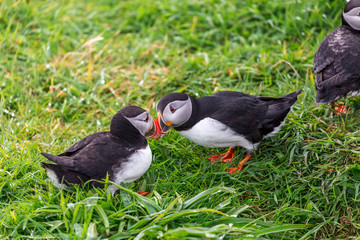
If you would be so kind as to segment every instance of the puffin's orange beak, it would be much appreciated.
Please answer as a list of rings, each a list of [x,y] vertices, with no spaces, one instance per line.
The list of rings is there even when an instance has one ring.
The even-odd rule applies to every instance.
[[[160,139],[161,137],[160,132],[160,128],[158,126],[157,122],[152,119],[153,123],[151,128],[146,132],[145,137],[147,138],[151,138]]]
[[[160,112],[158,112],[158,115],[156,121],[157,126],[158,130],[158,134],[160,138],[165,135],[165,134],[171,130],[172,123],[170,122],[165,123],[162,116]]]

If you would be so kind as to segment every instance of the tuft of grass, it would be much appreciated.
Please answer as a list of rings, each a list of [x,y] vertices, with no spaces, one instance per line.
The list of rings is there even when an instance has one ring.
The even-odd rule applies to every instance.
[[[12,218],[2,221],[9,237],[25,237],[30,232],[33,238],[42,238],[67,237],[83,239],[101,239],[105,237],[111,239],[125,239],[132,238],[136,239],[160,237],[166,239],[195,237],[213,239],[228,237],[235,237],[241,239],[258,239],[263,236],[281,237],[284,232],[290,232],[308,227],[304,224],[287,224],[279,226],[261,219],[239,217],[240,213],[249,212],[249,206],[245,205],[239,209],[230,208],[222,212],[231,202],[231,198],[236,197],[235,190],[227,187],[214,187],[204,191],[188,199],[184,199],[178,194],[174,197],[163,197],[155,190],[151,198],[143,197],[128,189],[120,186],[120,193],[114,198],[110,197],[110,192],[97,189],[93,192],[77,188],[67,192],[55,189],[49,184],[49,193],[41,195],[41,199],[32,199],[31,210],[26,216],[21,218],[15,214],[13,210],[8,209]],[[212,208],[205,207],[209,201]]]
[[[117,2],[105,0],[91,1],[16,1],[6,0],[0,2],[0,205],[0,237],[4,239],[45,238],[92,239],[150,239],[154,238],[175,239],[297,239],[353,238],[359,235],[359,192],[360,184],[358,99],[343,99],[351,108],[348,115],[334,117],[328,106],[315,105],[314,76],[312,72],[312,61],[316,50],[323,38],[341,23],[341,10],[345,2],[320,0],[258,1],[211,0],[181,1],[138,0]],[[206,157],[225,151],[222,149],[210,149],[198,146],[172,131],[159,141],[149,140],[153,155],[153,163],[144,176],[134,183],[126,184],[112,199],[106,189],[91,190],[76,186],[67,190],[56,189],[47,179],[40,162],[44,160],[39,153],[43,151],[57,154],[91,133],[108,130],[111,117],[125,105],[137,105],[150,111],[154,117],[156,103],[163,95],[173,92],[184,92],[197,96],[205,96],[221,90],[231,90],[265,96],[281,96],[300,88],[304,89],[281,131],[275,136],[262,142],[254,156],[240,173],[229,175],[224,170],[235,165],[244,157],[245,151],[239,148],[235,159],[229,164],[210,164]],[[133,193],[139,189],[153,193],[145,198]]]

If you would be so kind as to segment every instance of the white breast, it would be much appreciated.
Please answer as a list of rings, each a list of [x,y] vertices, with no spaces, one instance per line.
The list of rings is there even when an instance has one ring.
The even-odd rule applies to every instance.
[[[152,153],[150,148],[147,144],[146,148],[138,150],[129,158],[127,162],[123,163],[121,167],[118,171],[115,171],[114,181],[116,184],[120,184],[122,182],[132,182],[138,179],[139,178],[147,171],[151,164],[152,160]]]
[[[198,144],[202,146],[214,148],[229,147],[241,146],[245,148],[250,151],[254,150],[258,144],[254,144],[249,141],[243,136],[237,133],[224,124],[216,120],[209,118],[205,118],[192,127],[191,129],[183,131],[178,131],[181,135]]]

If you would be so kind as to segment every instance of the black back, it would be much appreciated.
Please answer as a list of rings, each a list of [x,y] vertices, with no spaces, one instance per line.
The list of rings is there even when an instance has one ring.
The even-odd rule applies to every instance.
[[[315,55],[313,65],[316,78],[316,88],[317,92],[316,103],[329,103],[347,95],[350,91],[360,91],[360,31],[352,29],[342,16],[343,24],[330,33],[321,43]],[[345,13],[356,7],[360,7],[360,0],[351,0],[344,8]]]

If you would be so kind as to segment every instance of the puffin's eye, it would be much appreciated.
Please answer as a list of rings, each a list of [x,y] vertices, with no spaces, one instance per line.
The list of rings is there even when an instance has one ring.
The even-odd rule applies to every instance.
[[[147,115],[146,117],[147,118],[143,121],[148,122],[149,118]]]
[[[173,114],[174,113],[176,109],[171,106],[170,105],[170,110]]]
[[[360,16],[360,12],[359,11],[358,16]]]

